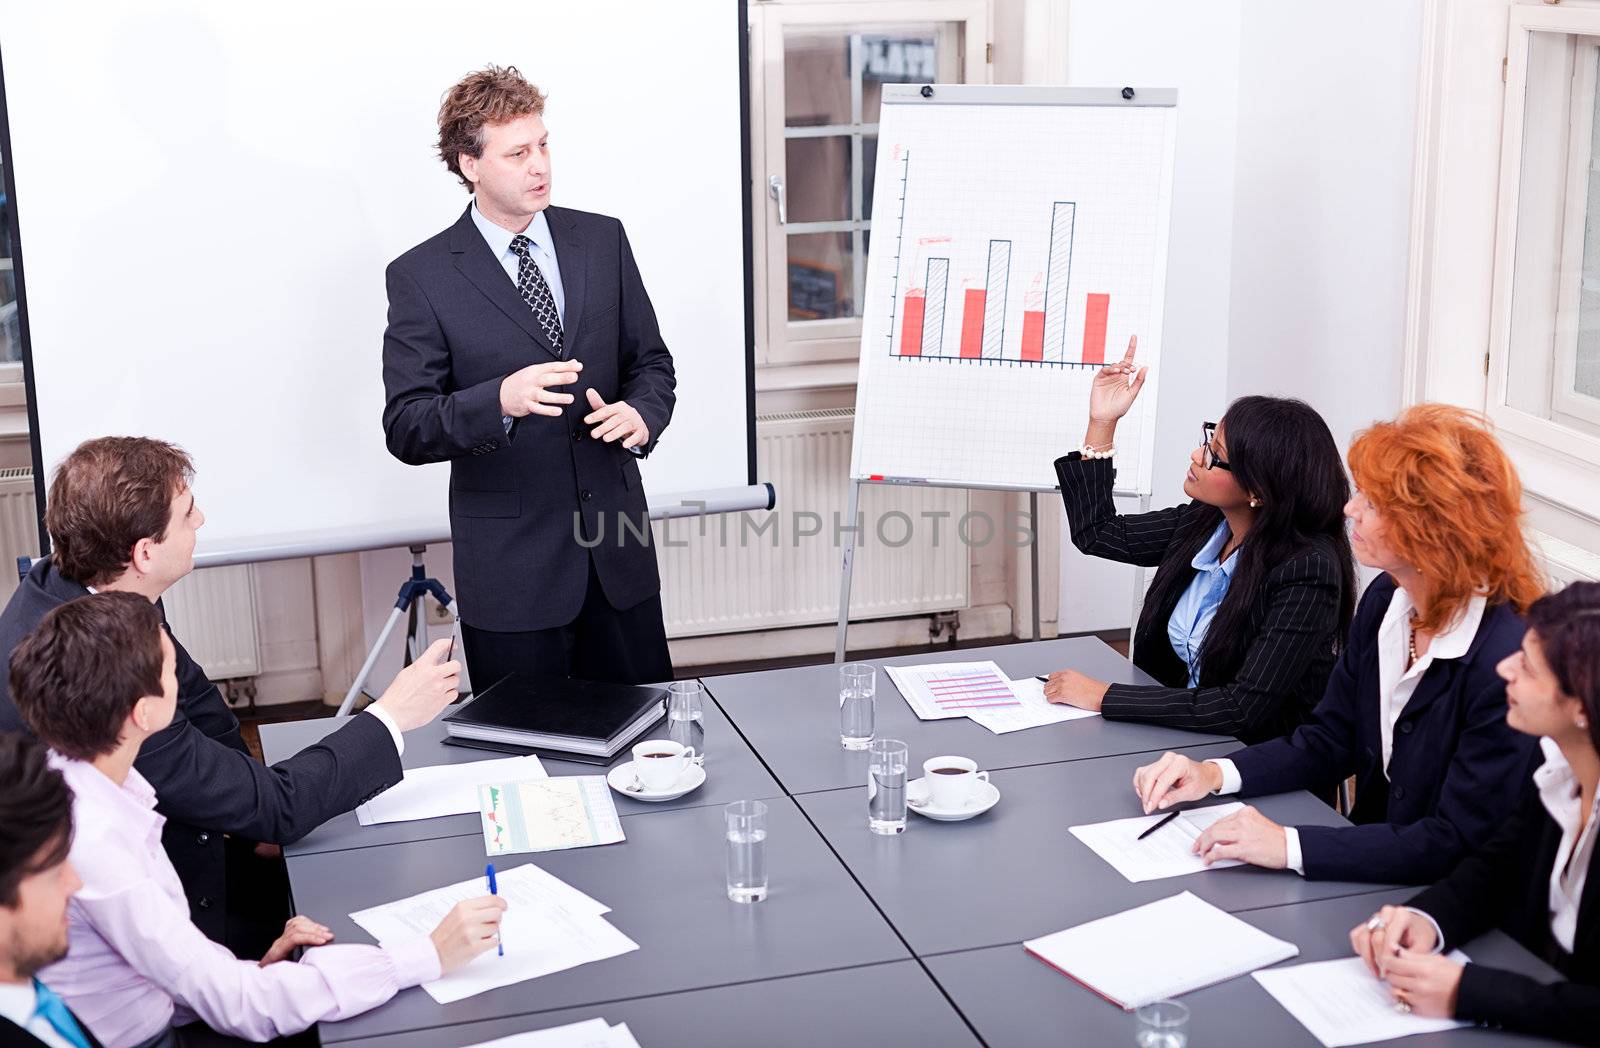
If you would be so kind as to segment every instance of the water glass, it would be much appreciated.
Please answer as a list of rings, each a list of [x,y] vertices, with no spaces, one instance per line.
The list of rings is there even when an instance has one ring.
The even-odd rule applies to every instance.
[[[730,900],[741,903],[757,902],[765,898],[769,889],[766,858],[767,807],[762,801],[742,800],[725,806],[727,862],[727,893]]]
[[[692,747],[697,755],[697,760],[703,764],[705,752],[704,703],[705,688],[698,680],[673,682],[670,686],[667,705],[668,739],[686,747]]]
[[[1190,1010],[1183,1004],[1173,1000],[1161,1000],[1139,1007],[1136,1012],[1138,1027],[1136,1042],[1138,1048],[1185,1048],[1188,1042],[1187,1027]]]
[[[909,760],[909,749],[905,742],[893,739],[874,739],[869,746],[868,799],[868,825],[871,832],[888,835],[904,832],[907,819],[906,791]]]
[[[869,664],[855,663],[841,666],[839,672],[839,684],[841,743],[846,750],[865,750],[873,740],[875,724],[875,667]]]

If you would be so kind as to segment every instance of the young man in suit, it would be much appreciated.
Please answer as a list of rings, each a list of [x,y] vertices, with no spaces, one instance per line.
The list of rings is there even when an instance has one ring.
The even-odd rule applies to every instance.
[[[99,1048],[99,1043],[58,996],[36,978],[34,974],[64,957],[68,949],[68,901],[82,884],[68,857],[73,838],[72,795],[61,774],[49,766],[46,747],[27,735],[0,732],[0,1044],[52,1048]]]
[[[490,67],[467,76],[447,92],[438,118],[440,158],[474,197],[454,225],[397,258],[386,270],[389,311],[383,349],[384,425],[390,452],[405,463],[451,462],[450,514],[465,653],[475,689],[481,691],[515,670],[637,684],[671,677],[647,507],[636,459],[652,451],[671,417],[675,399],[674,368],[622,225],[614,218],[551,206],[551,166],[542,95],[513,68]]]
[[[180,687],[178,711],[170,726],[148,740],[136,766],[160,794],[164,845],[181,880],[196,926],[243,957],[258,958],[278,935],[287,916],[287,882],[273,848],[252,845],[292,843],[326,820],[352,809],[401,780],[402,732],[426,724],[457,696],[458,662],[438,663],[448,642],[443,640],[398,676],[379,701],[319,742],[277,765],[265,766],[247,752],[237,720],[217,688],[173,636]],[[162,594],[192,569],[196,532],[205,519],[189,486],[194,469],[186,453],[173,445],[146,438],[112,437],[88,441],[72,452],[57,469],[47,501],[46,524],[53,543],[52,556],[35,564],[0,616],[0,656],[7,658],[52,608],[95,591],[130,590],[159,605]],[[25,730],[4,672],[0,672],[0,730]]]

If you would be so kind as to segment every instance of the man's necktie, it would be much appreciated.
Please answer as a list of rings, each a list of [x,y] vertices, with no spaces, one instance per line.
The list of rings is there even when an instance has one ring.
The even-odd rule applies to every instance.
[[[545,278],[532,256],[530,237],[519,234],[512,239],[511,250],[519,257],[517,285],[519,293],[531,310],[550,342],[558,357],[565,358],[563,330],[559,313],[551,290]]]
[[[43,1018],[64,1040],[78,1048],[89,1048],[89,1041],[65,1003],[61,998],[42,983],[35,979],[36,1002],[33,1017]]]

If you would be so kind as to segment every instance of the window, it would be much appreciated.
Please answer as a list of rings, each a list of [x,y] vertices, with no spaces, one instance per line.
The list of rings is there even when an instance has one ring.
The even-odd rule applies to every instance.
[[[16,296],[16,285],[13,267],[10,212],[12,204],[0,187],[0,365],[13,364],[21,360],[20,324]]]
[[[1600,495],[1592,481],[1593,466],[1600,465],[1600,169],[1600,11],[1513,6],[1506,69],[1506,97],[1502,139],[1501,183],[1486,410],[1508,437],[1531,489],[1592,516],[1600,516]]]
[[[987,79],[987,4],[981,0],[936,0],[927,3],[865,0],[853,3],[766,3],[752,10],[752,113],[756,206],[757,324],[763,364],[782,364],[854,360],[858,352],[862,294],[871,239],[870,223],[879,105],[883,84],[980,81]]]

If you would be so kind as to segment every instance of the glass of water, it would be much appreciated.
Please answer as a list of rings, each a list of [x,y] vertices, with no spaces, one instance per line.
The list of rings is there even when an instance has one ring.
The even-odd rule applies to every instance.
[[[868,825],[872,832],[886,835],[899,834],[905,829],[907,818],[906,789],[910,750],[905,742],[893,739],[874,739],[869,746],[868,797]]]
[[[865,750],[873,740],[875,725],[875,667],[869,664],[854,663],[841,666],[839,672],[841,743],[846,750]]]
[[[729,900],[742,903],[756,902],[765,898],[769,889],[766,858],[767,807],[762,801],[742,800],[725,806],[727,862],[727,892]]]
[[[1190,1011],[1184,1004],[1173,1000],[1160,1000],[1138,1008],[1136,1014],[1138,1029],[1136,1040],[1137,1048],[1185,1048],[1188,1042],[1187,1029]]]
[[[673,682],[670,686],[667,707],[668,739],[686,747],[692,747],[697,756],[696,761],[703,763],[705,753],[704,700],[705,689],[698,680]]]

